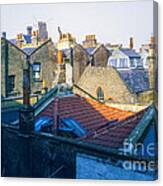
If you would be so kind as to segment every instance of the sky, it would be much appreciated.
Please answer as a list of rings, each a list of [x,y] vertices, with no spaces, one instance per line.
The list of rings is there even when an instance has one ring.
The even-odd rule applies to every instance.
[[[47,24],[49,36],[53,39],[54,42],[57,42],[59,35],[57,29],[59,25],[63,33],[64,32],[69,32],[76,37],[77,42],[80,43],[84,40],[86,34],[96,34],[97,41],[101,43],[114,43],[112,44],[121,43],[127,47],[129,42],[129,37],[134,37],[134,46],[137,50],[143,43],[149,43],[149,39],[153,32],[153,1],[149,0],[140,1],[117,2],[81,3],[64,3],[42,4],[26,4],[4,5],[1,6],[1,31],[6,31],[8,39],[15,38],[17,33],[26,33],[26,27],[30,25],[37,29],[37,21],[45,21]]]

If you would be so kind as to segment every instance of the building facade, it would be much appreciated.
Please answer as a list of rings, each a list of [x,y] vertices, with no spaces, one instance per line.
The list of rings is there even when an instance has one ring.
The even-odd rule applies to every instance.
[[[91,61],[91,65],[94,66],[99,67],[97,66],[102,67],[106,67],[107,65],[108,59],[111,54],[103,44],[100,45],[93,50],[91,54],[91,59],[92,57]]]
[[[41,93],[43,89],[47,90],[52,88],[54,86],[53,82],[56,76],[55,69],[56,71],[56,65],[57,63],[54,58],[54,53],[55,49],[51,40],[49,40],[45,42],[37,48],[33,50],[25,50],[25,51],[19,48],[10,41],[2,37],[1,42],[1,47],[2,51],[1,60],[1,91],[2,97],[19,96],[23,95],[23,71],[26,67],[26,63],[27,57],[31,60],[30,61],[29,67],[30,71],[31,94],[41,94]]]
[[[12,43],[22,49],[27,48],[36,48],[43,43],[49,39],[48,36],[47,26],[45,22],[40,21],[39,23],[38,21],[38,25],[36,30],[33,30],[32,26],[27,26],[26,31],[26,33],[18,33],[16,36],[16,38],[10,40]]]
[[[83,96],[92,96],[96,99],[100,101],[118,103],[136,103],[137,101],[137,96],[131,92],[125,83],[122,79],[119,74],[114,68],[110,67],[93,67],[89,65],[84,72],[79,81],[77,84],[77,87],[74,87],[74,92]]]
[[[88,64],[89,64],[89,57],[87,53],[83,47],[81,45],[77,44],[77,46],[76,44],[73,50],[73,81],[75,85],[79,80]]]
[[[113,51],[111,56],[109,57],[108,61],[108,65],[112,66],[118,69],[118,70],[133,69],[143,68],[143,64],[141,60],[141,56],[136,52],[135,51],[135,50],[127,48],[119,48],[121,49],[117,49]]]

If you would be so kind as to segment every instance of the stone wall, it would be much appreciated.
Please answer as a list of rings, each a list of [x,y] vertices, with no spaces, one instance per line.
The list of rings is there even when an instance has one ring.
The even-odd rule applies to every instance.
[[[73,82],[76,84],[79,80],[85,69],[89,61],[89,59],[87,53],[81,45],[77,44],[74,48],[73,57],[74,55],[73,70]]]
[[[145,91],[138,94],[138,99],[140,103],[145,104],[151,104],[155,102],[156,100],[157,95],[155,98],[154,91],[152,90],[147,90],[149,91]]]
[[[98,66],[105,67],[107,66],[108,59],[110,55],[109,51],[108,51],[104,45],[100,45],[96,50],[95,48],[95,51],[93,55],[93,61],[94,59],[93,66],[97,66],[98,68]]]
[[[88,66],[81,77],[77,85],[78,86],[85,91],[94,97],[97,98],[97,90],[100,86],[101,87],[104,93],[104,101],[109,101],[115,103],[136,103],[137,101],[137,96],[131,93],[127,87],[124,82],[120,77],[119,73],[112,67],[96,67]],[[85,93],[78,89],[79,88],[74,87],[74,93],[78,94],[82,96],[87,96]]]
[[[23,67],[25,60],[25,55],[19,50],[11,44],[6,41],[7,40],[2,39],[1,42],[1,53],[1,84],[2,90],[1,94],[4,98],[6,94],[7,89],[6,91],[5,86],[5,82],[7,85],[7,81],[5,81],[5,77],[8,70],[8,76],[13,75],[15,75],[15,87],[14,92],[17,94],[22,94],[22,90],[23,74]],[[8,51],[5,50],[5,45],[7,45],[8,49]],[[6,59],[5,56],[5,55],[7,55]]]
[[[41,65],[41,75],[40,82],[34,82],[33,78],[31,78],[32,82],[31,80],[32,87],[31,85],[32,91],[32,92],[36,92],[40,90],[41,92],[42,88],[42,85],[44,80],[45,86],[49,89],[50,89],[55,86],[54,83],[54,81],[56,77],[57,63],[54,59],[54,57],[53,55],[55,50],[52,42],[51,41],[47,43],[47,44],[43,46],[38,50],[31,56],[31,64],[33,64],[35,62],[39,62]]]
[[[34,93],[41,92],[43,84],[43,80],[45,85],[48,89],[50,89],[54,86],[53,83],[56,77],[57,63],[54,59],[53,53],[54,54],[55,49],[52,42],[50,41],[44,45],[39,48],[38,49],[31,57],[30,64],[31,62],[30,69],[31,90],[31,93]],[[22,95],[23,91],[23,69],[26,62],[26,56],[22,51],[7,40],[3,39],[1,41],[1,47],[2,51],[1,58],[1,86],[2,90],[1,95],[6,98],[6,92],[7,92],[5,83],[7,83],[6,78],[7,77],[11,75],[15,75],[15,90],[14,88],[15,95]],[[33,77],[33,71],[32,64],[35,62],[39,62],[41,65],[41,76],[40,81],[34,82]],[[5,42],[8,49],[6,52]]]
[[[126,171],[119,165],[119,161],[121,164],[124,160],[139,161],[131,156],[126,156],[117,154],[117,152],[111,149],[91,144],[86,143],[68,138],[61,137],[46,133],[33,133],[24,135],[19,131],[18,127],[14,127],[10,125],[2,125],[1,146],[1,176],[6,177],[22,177],[45,178],[75,178],[96,179],[101,177],[101,179],[117,179],[117,174],[109,174],[109,172],[106,173],[104,170],[110,170],[109,167],[113,167],[115,172],[117,172],[120,170],[124,173],[125,171],[125,176],[120,174],[121,179],[130,178],[134,179],[132,176],[140,175],[141,178],[145,174],[138,173],[134,173],[130,171]],[[93,159],[87,157],[95,157],[96,161],[91,162]],[[98,174],[100,170],[101,176],[97,178],[97,172]],[[81,160],[81,153],[85,160]],[[154,176],[153,179],[156,179],[156,171]],[[148,176],[146,173],[147,178],[148,180]]]
[[[5,41],[1,39],[1,96],[4,97],[6,96],[6,81],[5,74],[6,76],[5,70],[6,72],[5,68],[6,69],[5,63],[5,59],[8,57],[6,52],[4,51],[9,50],[5,48],[9,46],[6,46],[5,42],[3,42]]]
[[[2,164],[1,175],[5,177],[29,177],[58,178],[75,178],[75,150],[69,145],[57,140],[48,137],[48,135],[24,135],[20,133],[18,129],[16,129],[9,127],[2,127],[2,153],[1,160]]]

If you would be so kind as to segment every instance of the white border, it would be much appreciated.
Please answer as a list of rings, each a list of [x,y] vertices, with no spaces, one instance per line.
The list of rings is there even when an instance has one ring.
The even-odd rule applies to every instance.
[[[163,147],[162,143],[163,137],[163,120],[161,116],[163,113],[161,106],[161,103],[163,103],[162,94],[163,96],[163,85],[162,81],[163,73],[163,63],[162,52],[163,54],[162,46],[163,40],[161,36],[161,34],[163,31],[162,27],[163,11],[163,1],[161,0],[156,0],[159,4],[158,13],[159,11],[159,22],[158,20],[159,28],[159,36],[158,34],[159,46],[159,148],[159,180],[152,182],[146,181],[148,182],[134,181],[116,181],[108,180],[104,181],[92,180],[67,180],[61,179],[63,180],[55,179],[38,179],[34,178],[30,179],[24,178],[0,178],[0,184],[3,186],[16,186],[19,184],[25,186],[40,186],[55,185],[66,186],[77,185],[81,186],[85,185],[86,186],[91,184],[91,186],[99,186],[99,185],[103,186],[111,184],[111,185],[114,184],[122,186],[131,185],[136,186],[137,184],[142,185],[148,185],[146,186],[158,184],[156,185],[163,185],[163,178],[161,178],[162,174],[162,167]],[[49,1],[43,0],[0,0],[0,4],[4,4],[25,3],[45,3],[66,2],[92,2],[96,0],[93,0],[64,0],[47,0]],[[98,2],[102,2],[102,0],[98,0]]]

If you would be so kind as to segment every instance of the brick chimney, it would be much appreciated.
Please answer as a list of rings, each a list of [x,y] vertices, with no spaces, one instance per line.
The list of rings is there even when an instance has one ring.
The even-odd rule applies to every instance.
[[[155,40],[154,36],[151,36],[150,39],[150,44],[153,45],[155,44]]]
[[[16,42],[17,46],[20,48],[22,48],[23,44],[23,35],[24,34],[20,33],[18,35],[17,33]]]
[[[133,37],[130,37],[129,48],[132,49],[133,49],[134,45],[133,41]]]

